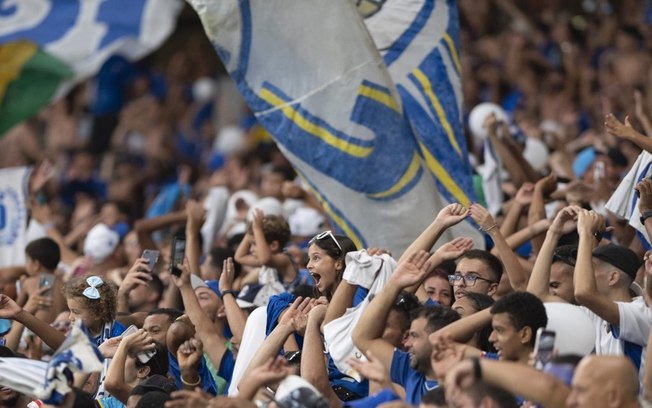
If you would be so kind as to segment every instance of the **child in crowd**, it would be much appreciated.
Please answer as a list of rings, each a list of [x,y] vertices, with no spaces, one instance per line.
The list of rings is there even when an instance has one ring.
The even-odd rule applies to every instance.
[[[105,282],[98,276],[81,276],[69,280],[64,287],[64,293],[70,313],[70,320],[73,322],[80,318],[98,346],[112,337],[119,336],[125,330],[125,326],[116,320],[117,290],[111,282]]]

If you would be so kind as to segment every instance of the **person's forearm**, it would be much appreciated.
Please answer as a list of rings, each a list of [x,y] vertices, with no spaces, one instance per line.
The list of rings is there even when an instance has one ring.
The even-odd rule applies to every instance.
[[[278,355],[286,339],[293,333],[293,329],[290,325],[282,324],[278,324],[274,329],[267,337],[252,358],[243,375],[243,379],[253,369],[262,365],[269,359]]]
[[[641,134],[637,132],[633,132],[635,133],[625,138],[635,144],[642,149],[646,150],[647,152],[652,154],[652,139]]]
[[[504,237],[497,227],[490,230],[489,233],[494,243],[498,256],[503,263],[505,272],[513,289],[517,291],[525,290],[528,282],[528,277],[525,271],[522,267],[516,255],[506,242]]]
[[[18,349],[22,335],[24,331],[24,324],[14,321],[10,330],[5,337],[6,344],[5,345],[6,347],[15,352],[19,350]]]
[[[399,259],[398,262],[400,262],[412,254],[421,250],[430,251],[436,242],[446,229],[441,221],[436,218],[409,246],[404,252]]]
[[[22,310],[16,317],[15,320],[21,323],[39,337],[50,347],[54,350],[57,350],[65,340],[64,334],[55,329],[48,324],[38,319],[26,311]]]
[[[364,351],[368,350],[371,342],[376,339],[381,338],[389,312],[394,302],[402,289],[396,285],[390,280],[388,283],[374,298],[367,306],[355,327],[352,334],[352,339],[354,344],[359,350]]]
[[[506,238],[513,234],[516,230],[524,208],[524,206],[515,200],[512,200],[511,204],[507,213],[500,227],[501,232]]]
[[[181,381],[185,390],[189,390],[194,391],[196,387],[202,387],[201,377],[198,371],[198,367],[187,367],[185,368],[180,368],[180,375]]]
[[[579,233],[580,238],[579,240],[577,260],[573,276],[574,289],[576,299],[581,303],[591,297],[597,295],[597,287],[592,264],[593,236],[589,232],[581,231]]]
[[[190,284],[185,284],[180,290],[186,313],[191,321],[194,325],[197,332],[203,342],[206,337],[218,334],[215,329],[212,322],[201,307]]]
[[[196,226],[193,221],[188,221],[186,225],[186,250],[185,254],[188,259],[191,273],[198,275],[200,267],[200,257],[201,251],[200,244],[198,239],[199,233],[199,226]]]
[[[488,308],[449,324],[429,336],[431,336],[431,340],[442,334],[451,337],[453,341],[465,343],[469,341],[477,331],[484,327],[491,322],[492,317],[489,308]]]
[[[522,364],[510,362],[497,361],[486,359],[480,360],[481,372],[481,379],[486,382],[504,389],[508,391],[513,395],[519,395],[530,401],[539,403],[546,407],[556,408],[565,406],[565,402],[570,390],[567,386],[553,376],[545,374],[530,367]]]
[[[130,313],[129,300],[129,296],[128,292],[118,290],[117,297],[117,302],[116,311],[117,313],[128,314]]]
[[[528,213],[528,225],[534,225],[538,221],[546,218],[545,205],[543,193],[538,187],[535,187],[530,206]],[[532,239],[532,245],[534,253],[538,253],[543,243],[544,237],[539,236]]]
[[[253,230],[256,247],[256,251],[255,255],[260,265],[269,265],[272,255],[270,247],[265,238],[262,228],[253,227]]]
[[[143,249],[155,249],[157,248],[151,237],[152,232],[166,227],[172,224],[185,221],[187,216],[184,210],[173,212],[162,216],[151,218],[138,220],[135,224],[134,227],[138,235],[140,244]]]
[[[325,363],[323,341],[320,332],[320,323],[314,319],[309,319],[305,332],[304,345],[301,356],[301,367],[300,371],[303,377],[308,381],[323,395],[329,400],[329,406],[334,407],[340,407],[341,403],[332,390],[329,381],[327,367]]]
[[[496,136],[495,133],[490,134],[490,141],[495,151],[499,157],[511,180],[518,189],[524,182],[529,181],[525,176],[525,172],[521,167],[519,163],[515,158],[512,152],[505,143]]]
[[[122,402],[122,403],[127,404],[127,400],[131,391],[131,387],[125,382],[125,370],[127,355],[127,350],[126,343],[121,343],[118,347],[115,354],[110,363],[107,371],[104,385],[108,392]]]
[[[358,287],[357,285],[353,285],[343,280],[342,280],[338,286],[330,302],[326,312],[326,315],[322,324],[323,327],[332,321],[342,316],[345,312],[347,308],[352,307],[356,291]]]
[[[506,241],[509,247],[513,250],[518,248],[528,241],[546,232],[550,225],[550,223],[547,219],[538,220],[534,225],[530,225],[516,232],[511,235],[506,237]]]
[[[231,294],[223,295],[223,301],[225,309],[227,321],[230,329],[234,337],[241,340],[243,335],[246,324],[247,317],[243,310],[239,306],[236,301],[235,295]]]
[[[234,255],[234,260],[240,264],[244,266],[262,266],[258,263],[256,258],[249,254],[251,246],[249,235],[245,235],[245,236],[240,243]]]
[[[560,238],[559,234],[553,231],[549,230],[546,235],[542,246],[536,259],[526,290],[531,293],[542,299],[549,294],[550,271],[552,263],[553,254]]]

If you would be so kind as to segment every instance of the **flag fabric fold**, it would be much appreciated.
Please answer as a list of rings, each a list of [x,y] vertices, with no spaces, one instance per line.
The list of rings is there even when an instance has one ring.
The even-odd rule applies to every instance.
[[[283,152],[322,203],[337,230],[349,236],[359,247],[382,246],[399,255],[433,218],[439,210],[452,199],[469,204],[470,193],[442,197],[437,190],[437,183],[450,184],[448,179],[427,176],[440,163],[427,147],[434,143],[415,134],[417,118],[412,122],[403,96],[387,69],[387,58],[380,55],[354,3],[347,0],[294,2],[287,0],[270,0],[266,2],[189,0],[201,19],[210,40],[258,120],[273,137]],[[465,146],[455,143],[466,161]],[[454,102],[458,113],[457,95],[445,100]],[[464,179],[464,174],[450,173]],[[450,185],[451,192],[459,190]]]

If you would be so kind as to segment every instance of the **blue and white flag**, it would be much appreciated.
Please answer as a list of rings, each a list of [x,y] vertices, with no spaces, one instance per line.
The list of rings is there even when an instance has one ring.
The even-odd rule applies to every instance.
[[[405,113],[412,127],[427,168],[434,177],[439,192],[445,204],[457,202],[467,206],[475,199],[469,154],[463,132],[462,95],[459,50],[459,19],[456,0],[358,0],[359,7],[370,33],[399,92]],[[456,232],[479,239],[477,232],[471,229],[470,224],[465,223],[455,228]]]
[[[58,405],[62,403],[66,394],[72,391],[72,373],[89,373],[101,371],[103,367],[103,358],[96,345],[92,343],[85,329],[81,325],[80,321],[72,326],[71,332],[64,342],[55,353],[49,363],[30,359],[16,358],[0,358],[0,386],[8,387],[23,394],[34,396],[49,404]]]
[[[174,29],[177,16],[183,4],[178,0],[0,0],[0,44],[21,40],[28,40],[36,44],[49,53],[70,65],[75,74],[75,80],[62,88],[68,89],[74,81],[86,78],[96,73],[104,61],[112,55],[119,54],[133,60],[141,58],[158,47]]]
[[[652,245],[652,241],[648,235],[644,225],[640,221],[641,214],[638,208],[638,197],[634,188],[637,184],[645,178],[652,176],[652,155],[644,150],[640,154],[636,161],[628,173],[623,179],[606,204],[606,208],[620,218],[629,220],[629,224],[636,229],[640,236],[646,240],[648,246]]]
[[[319,1],[270,0],[257,2],[230,0],[215,2],[207,0],[189,0],[201,19],[208,35],[224,64],[259,121],[271,134],[283,152],[321,201],[337,229],[351,238],[358,247],[382,246],[400,255],[445,204],[425,164],[431,161],[423,147],[424,141],[415,138],[412,123],[406,119],[399,93],[354,3],[348,0]]]
[[[0,169],[0,267],[21,266],[25,264],[25,258],[24,249],[28,242],[27,231],[27,213],[25,199],[27,196],[28,182],[31,171],[31,167],[15,167],[11,168]]]

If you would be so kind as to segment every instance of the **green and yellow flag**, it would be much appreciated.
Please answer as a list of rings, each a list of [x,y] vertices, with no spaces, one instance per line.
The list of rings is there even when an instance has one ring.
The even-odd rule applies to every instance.
[[[72,78],[73,72],[69,66],[55,57],[43,51],[34,43],[27,41],[15,41],[0,45],[0,136],[15,125],[35,115],[39,110],[50,102],[62,81]]]

